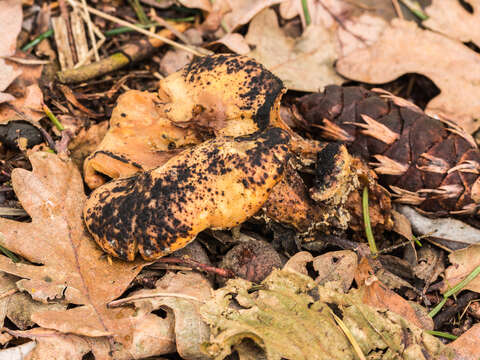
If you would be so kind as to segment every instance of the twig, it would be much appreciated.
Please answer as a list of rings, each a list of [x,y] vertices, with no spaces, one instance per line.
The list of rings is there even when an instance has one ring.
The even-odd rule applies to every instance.
[[[169,257],[161,258],[156,261],[156,263],[185,264],[184,265],[190,266],[195,269],[211,273],[227,278],[234,278],[235,276],[231,270],[219,268],[207,265],[196,261],[191,259],[181,258]],[[150,268],[155,268],[155,263],[150,266]]]
[[[93,30],[93,24],[91,20],[90,15],[88,12],[87,7],[86,0],[82,0],[82,8],[83,12],[81,11],[84,17],[85,22],[87,23],[88,33],[92,44],[93,52],[96,61],[99,61],[100,58],[98,52],[98,48],[97,44]]]
[[[151,15],[152,20],[156,20],[158,24],[159,24],[169,30],[179,39],[183,42],[188,45],[192,45],[191,44],[188,38],[180,32],[179,31],[175,29],[175,27],[170,24],[162,18],[157,15],[154,11],[153,12],[152,10]]]
[[[18,292],[20,290],[16,289],[12,289],[10,290],[9,290],[1,294],[0,295],[0,299],[5,299],[3,298],[8,297]]]
[[[114,53],[106,58],[96,62],[73,69],[68,69],[58,72],[57,76],[61,83],[72,83],[85,81],[105,74],[117,70],[130,64],[148,57],[155,49],[163,45],[163,42],[156,39],[140,39],[140,40],[127,44],[123,47],[121,52]],[[184,23],[174,25],[180,31],[185,31],[189,25]],[[165,36],[173,37],[173,35],[168,29],[164,29],[159,32]]]
[[[365,231],[368,242],[371,252],[374,257],[376,256],[378,252],[371,226],[370,218],[369,213],[368,188],[368,186],[365,186],[363,190],[362,203],[363,215],[365,226]]]
[[[398,2],[398,0],[391,0],[397,14],[397,15],[400,19],[404,19],[403,13]]]
[[[65,22],[67,30],[67,34],[68,40],[72,55],[74,65],[78,62],[78,57],[72,32],[72,29],[68,10],[66,5],[65,0],[58,0],[59,5],[60,9],[61,15]]]
[[[204,303],[205,301],[189,295],[175,293],[161,292],[156,293],[146,294],[141,294],[109,302],[107,306],[110,308],[118,307],[126,303],[130,303],[136,300],[141,300],[150,298],[163,297],[171,297],[194,301],[197,302]]]
[[[471,301],[480,298],[480,294],[473,292],[468,292],[458,297],[456,304],[448,308],[444,311],[438,314],[434,319],[435,328],[437,329],[440,328],[455,315],[459,313],[470,304]]]
[[[87,6],[87,10],[91,13],[98,16],[115,23],[131,28],[136,31],[143,34],[156,39],[160,40],[165,43],[178,48],[189,52],[197,56],[201,56],[206,55],[211,53],[210,51],[201,48],[184,45],[174,41],[166,37],[141,28],[133,24],[116,17],[107,14],[103,12]],[[74,0],[68,0],[74,6],[79,6],[78,2]]]

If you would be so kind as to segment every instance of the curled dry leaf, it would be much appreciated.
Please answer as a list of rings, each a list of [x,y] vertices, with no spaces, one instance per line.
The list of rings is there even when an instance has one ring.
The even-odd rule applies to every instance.
[[[18,74],[8,88],[9,94],[14,95],[14,99],[8,99],[8,104],[0,104],[0,123],[5,123],[13,119],[33,120],[34,121],[38,120],[44,116],[42,108],[43,100],[43,94],[39,87],[38,82],[42,73],[43,65],[32,65],[9,62]],[[18,53],[18,57],[24,57],[26,56]],[[0,72],[0,84],[1,82],[1,70]],[[4,61],[2,58],[0,62]]]
[[[251,22],[246,37],[248,44],[256,47],[248,55],[256,59],[285,82],[286,87],[291,90],[308,91],[318,91],[328,84],[340,84],[345,80],[338,75],[333,67],[334,62],[337,58],[335,46],[335,32],[322,26],[314,25],[307,28],[300,38],[295,39],[287,36],[279,26],[275,10],[267,9],[258,14]]]
[[[451,264],[445,271],[444,285],[441,292],[446,292],[468,276],[476,267],[480,266],[480,245],[476,244],[463,249],[452,252],[448,257]],[[462,288],[462,290],[469,290],[477,292],[480,292],[480,278],[478,276]]]
[[[358,266],[355,276],[355,281],[359,287],[357,295],[361,298],[362,303],[380,310],[388,310],[401,316],[406,319],[412,324],[421,328],[430,330],[434,328],[432,319],[425,316],[422,316],[413,302],[409,302],[386,287],[378,280],[372,267],[366,258],[362,258]],[[424,308],[423,312],[426,316],[426,311]]]
[[[311,262],[314,270],[319,274],[313,281],[319,285],[339,291],[347,292],[353,281],[357,266],[358,260],[355,252],[348,250],[337,251],[329,252],[314,258],[310,253],[305,251],[297,253],[288,260],[283,269],[289,271],[294,271],[308,276],[307,264]]]
[[[167,274],[156,282],[154,289],[145,289],[137,291],[131,294],[125,299],[121,299],[122,303],[128,303],[133,302],[138,311],[148,313],[156,310],[163,309],[172,313],[172,321],[174,324],[174,338],[172,339],[176,345],[176,350],[183,359],[192,360],[198,360],[207,359],[207,356],[201,352],[200,345],[209,338],[209,328],[202,320],[199,313],[199,308],[203,303],[211,298],[211,287],[207,279],[202,275],[194,272],[182,273],[167,272]],[[139,329],[147,334],[151,330],[147,328],[145,329]],[[152,343],[156,342],[156,338],[152,338]]]
[[[115,260],[110,264],[101,251],[87,234],[82,219],[82,211],[85,199],[81,176],[71,161],[63,161],[56,155],[42,152],[38,152],[29,157],[34,171],[15,169],[12,173],[13,186],[17,196],[25,209],[32,218],[32,223],[23,223],[0,218],[1,245],[40,266],[23,263],[13,263],[8,257],[0,256],[0,270],[33,281],[54,292],[58,285],[66,286],[64,293],[64,302],[81,305],[72,309],[55,311],[36,311],[31,319],[41,326],[69,333],[90,336],[114,336],[116,341],[126,343],[131,329],[126,320],[120,327],[119,319],[129,316],[130,312],[107,308],[106,304],[121,295],[131,281],[139,272],[144,264],[138,263],[126,263]]]
[[[433,0],[431,4],[424,9],[429,18],[421,23],[430,29],[443,34],[449,37],[465,43],[471,41],[480,47],[480,3],[477,1],[468,1],[468,6],[472,8],[472,13],[468,10],[457,0]]]
[[[250,52],[250,48],[247,42],[243,36],[237,33],[228,33],[219,39],[213,42],[209,43],[209,46],[213,46],[219,44],[223,44],[229,49],[236,53],[241,55],[245,55]]]
[[[428,77],[442,90],[440,94],[429,102],[426,111],[455,121],[469,133],[475,131],[478,127],[474,121],[480,112],[480,100],[479,92],[480,74],[477,70],[480,65],[480,58],[478,54],[461,43],[431,31],[419,29],[415,23],[398,19],[394,19],[374,44],[366,48],[354,51],[339,59],[336,65],[337,70],[345,77],[355,80],[370,83],[383,83],[391,81],[407,73],[419,73]]]

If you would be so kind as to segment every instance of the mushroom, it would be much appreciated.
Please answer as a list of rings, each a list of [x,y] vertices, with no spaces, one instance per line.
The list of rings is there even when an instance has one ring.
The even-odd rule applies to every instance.
[[[109,130],[97,150],[84,161],[85,181],[90,188],[95,188],[105,183],[109,179],[132,175],[137,172],[154,168],[162,165],[183,147],[197,144],[213,136],[240,136],[254,133],[275,126],[291,131],[281,120],[279,114],[280,99],[285,91],[282,81],[253,59],[239,55],[222,54],[198,58],[183,69],[161,80],[158,94],[136,91],[128,91],[120,97],[111,117]]]
[[[163,112],[157,105],[159,101],[158,96],[153,93],[130,90],[119,97],[118,102],[112,113],[109,129],[96,151],[86,158],[84,165],[84,179],[88,186],[93,189],[103,184],[110,178],[115,178],[129,176],[143,170],[157,167],[165,163],[170,158],[179,153],[178,149],[187,145],[196,144],[201,141],[195,134],[193,130],[180,128],[174,125],[165,117]]]
[[[151,260],[161,257],[185,246],[195,239],[196,235],[207,228],[216,229],[230,228],[239,225],[258,211],[265,202],[275,184],[282,179],[285,164],[289,156],[289,135],[281,128],[270,128],[260,133],[236,138],[220,137],[206,141],[199,145],[185,150],[160,167],[124,178],[112,181],[95,190],[87,199],[84,211],[84,217],[86,225],[96,242],[109,254],[127,260],[134,260],[137,250],[145,260]]]

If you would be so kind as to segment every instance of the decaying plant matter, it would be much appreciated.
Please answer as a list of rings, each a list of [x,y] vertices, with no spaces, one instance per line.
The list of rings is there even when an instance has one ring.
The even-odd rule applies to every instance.
[[[412,103],[381,90],[369,91],[359,87],[351,87],[327,86],[324,92],[305,96],[297,101],[301,124],[325,139],[345,142],[352,153],[359,155],[368,160],[383,184],[388,185],[398,202],[414,205],[425,211],[438,215],[455,214],[478,214],[480,198],[480,153],[473,139],[455,124],[446,120],[438,120],[428,116]]]
[[[289,155],[288,147],[289,137],[286,132],[278,128],[272,128],[256,135],[235,138],[221,137],[207,141],[182,153],[168,161],[164,166],[129,177],[112,181],[97,189],[87,200],[84,213],[86,225],[98,244],[108,253],[126,260],[134,260],[137,249],[144,259],[149,260],[163,256],[183,247],[195,239],[198,233],[208,228],[216,229],[229,228],[239,225],[258,211],[267,199],[272,188],[281,179],[285,164]]]

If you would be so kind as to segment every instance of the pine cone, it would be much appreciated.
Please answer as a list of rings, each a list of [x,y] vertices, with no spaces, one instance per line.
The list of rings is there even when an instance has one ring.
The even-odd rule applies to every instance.
[[[307,130],[320,138],[345,142],[352,154],[360,156],[367,160],[379,176],[380,183],[389,187],[397,202],[414,205],[427,212],[440,216],[450,214],[478,214],[480,199],[480,153],[472,137],[455,124],[447,120],[438,120],[428,116],[418,107],[381,89],[367,90],[360,87],[342,87],[333,85],[326,87],[324,92],[305,96],[297,100],[296,107],[299,123]]]

